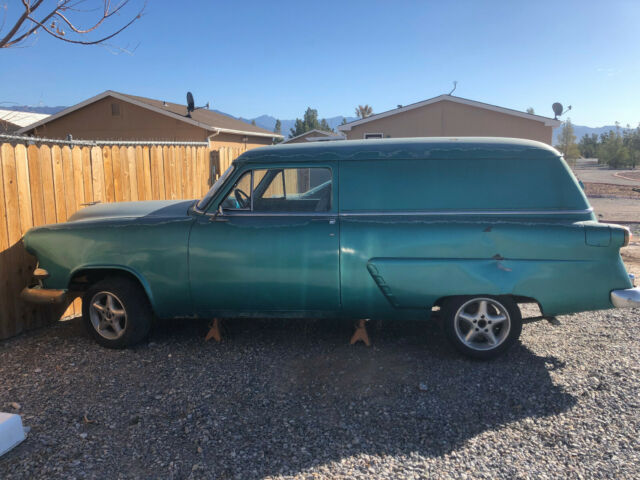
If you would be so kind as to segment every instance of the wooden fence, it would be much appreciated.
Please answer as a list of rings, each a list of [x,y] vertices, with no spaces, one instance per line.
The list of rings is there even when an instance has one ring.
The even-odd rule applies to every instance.
[[[28,282],[35,267],[35,259],[26,253],[21,242],[22,236],[30,227],[66,221],[76,211],[93,202],[110,202],[169,199],[188,199],[201,197],[218,177],[244,149],[225,147],[213,151],[203,144],[193,145],[150,144],[140,145],[90,145],[39,143],[29,144],[19,141],[0,144],[0,339],[9,337],[25,330],[43,325],[62,316],[79,314],[81,310],[79,299],[70,305],[66,311],[28,305],[20,300],[19,293]]]

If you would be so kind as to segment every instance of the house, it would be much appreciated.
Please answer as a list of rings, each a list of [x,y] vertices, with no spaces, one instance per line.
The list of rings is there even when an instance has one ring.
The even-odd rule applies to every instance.
[[[423,101],[366,117],[337,127],[339,131],[345,134],[348,140],[354,139],[443,136],[449,137],[468,136],[490,136],[524,138],[551,144],[553,128],[558,127],[562,122],[551,118],[519,111],[445,94]]]
[[[288,143],[302,143],[320,141],[345,140],[346,136],[342,134],[337,134],[334,132],[330,132],[322,130],[317,129],[313,129],[300,135],[290,138],[280,143]]]
[[[48,113],[46,114],[9,110],[0,109],[0,133],[9,134],[14,133],[24,127],[49,117]]]
[[[113,91],[106,91],[19,130],[18,133],[48,138],[64,139],[71,135],[73,139],[102,140],[169,141],[209,141],[211,148],[226,146],[248,148],[272,144],[274,140],[283,136],[232,117],[206,109],[198,109],[187,115],[187,106],[159,100],[125,94]]]

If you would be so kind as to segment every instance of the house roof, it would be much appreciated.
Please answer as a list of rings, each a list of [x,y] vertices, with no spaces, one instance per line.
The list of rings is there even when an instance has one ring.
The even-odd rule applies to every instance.
[[[335,140],[344,139],[344,135],[340,134],[336,134],[335,132],[330,132],[318,129],[314,129],[301,134],[287,139],[280,143],[285,144],[294,140],[307,137],[307,140],[312,141],[316,141],[325,139],[330,138],[335,138]]]
[[[0,122],[7,122],[16,125],[20,127],[25,127],[31,124],[49,117],[49,115],[47,114],[9,110],[0,109]]]
[[[19,130],[18,133],[25,133],[33,129],[107,97],[112,97],[135,105],[199,127],[214,132],[227,133],[274,138],[281,138],[283,136],[257,126],[249,124],[224,114],[205,109],[199,109],[192,112],[190,117],[185,116],[187,112],[186,105],[177,104],[108,90],[48,117]]]
[[[363,119],[357,120],[337,127],[341,132],[350,131],[352,127],[369,122],[429,105],[442,101],[449,101],[510,115],[544,123],[545,126],[557,127],[562,123],[555,119],[519,111],[459,97],[444,94],[439,96],[426,100],[370,116]]]

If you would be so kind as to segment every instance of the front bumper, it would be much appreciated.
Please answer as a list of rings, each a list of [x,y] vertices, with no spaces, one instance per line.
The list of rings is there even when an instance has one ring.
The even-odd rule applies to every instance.
[[[46,289],[39,286],[34,287],[27,287],[23,289],[19,297],[26,302],[43,305],[55,305],[63,303],[66,299],[67,293],[65,290]]]
[[[640,287],[630,288],[631,289],[616,290],[612,291],[610,295],[611,302],[615,307],[622,308],[640,308]]]

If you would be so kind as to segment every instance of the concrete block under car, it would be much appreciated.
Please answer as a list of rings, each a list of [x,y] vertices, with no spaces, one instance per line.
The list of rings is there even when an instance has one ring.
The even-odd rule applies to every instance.
[[[0,456],[2,456],[20,443],[26,438],[26,433],[23,427],[20,415],[0,412]]]

